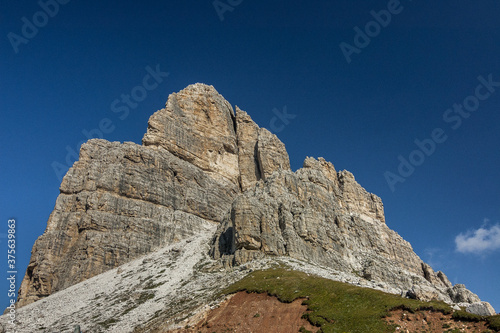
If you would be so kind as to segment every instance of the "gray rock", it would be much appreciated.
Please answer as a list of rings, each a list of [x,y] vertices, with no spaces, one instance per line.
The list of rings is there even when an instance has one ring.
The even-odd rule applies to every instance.
[[[257,126],[247,114],[238,109],[235,116],[231,105],[211,86],[196,83],[169,97],[165,107],[151,116],[142,146],[132,143],[111,143],[104,140],[92,140],[82,146],[79,159],[65,176],[60,187],[60,193],[44,233],[35,243],[27,270],[19,291],[18,303],[20,307],[125,263],[141,255],[149,253],[160,247],[179,241],[200,231],[200,226],[207,221],[218,224],[229,211],[234,197],[244,188],[251,187],[262,178],[261,174],[269,175],[278,168],[290,168],[285,146],[273,135]]]
[[[426,301],[439,300],[443,300],[443,297],[441,291],[433,286],[431,286],[420,284],[421,285],[416,285],[412,286],[412,288],[407,291],[406,297],[413,299],[416,299]]]
[[[496,313],[493,307],[487,302],[477,302],[475,303],[470,304],[466,307],[466,311],[473,314],[484,316],[489,316],[496,315]]]
[[[413,252],[411,245],[386,225],[382,200],[364,189],[349,171],[337,172],[333,164],[322,159],[306,158],[302,169],[292,173],[286,147],[274,134],[256,125],[247,113],[236,107],[236,111],[211,85],[195,84],[169,96],[166,106],[152,115],[142,145],[92,140],[82,146],[79,159],[64,177],[56,203],[44,233],[35,243],[29,265],[19,291],[18,307],[28,304],[163,247],[218,227],[211,244],[210,255],[220,261],[225,268],[246,264],[255,259],[282,257],[293,258],[334,270],[348,282],[378,288],[424,300],[438,299],[450,302],[478,303],[480,299],[462,285],[453,286],[442,272],[436,272]],[[171,255],[182,255],[182,251],[173,246]]]
[[[152,115],[149,120],[147,132],[143,139],[143,145],[150,147],[162,147],[184,160],[189,162],[203,170],[211,176],[222,182],[226,181],[228,186],[239,186],[239,175],[237,145],[234,121],[234,112],[232,106],[216,91],[214,87],[202,84],[194,84],[177,93],[173,93],[169,97],[165,107]]]
[[[447,288],[447,292],[451,299],[454,303],[475,303],[480,302],[480,300],[478,296],[470,291],[466,289],[465,285],[461,284],[457,284],[452,287]]]
[[[30,261],[19,292],[18,305],[22,306],[113,268],[165,245],[178,241],[194,234],[204,221],[219,222],[229,209],[231,200],[236,194],[235,189],[220,183],[195,166],[176,157],[164,149],[151,149],[131,143],[111,143],[104,140],[92,140],[82,146],[79,159],[63,179],[54,210],[49,218],[45,233],[36,240]]]
[[[258,133],[257,152],[257,156],[261,175],[264,180],[271,176],[276,170],[290,170],[290,166],[289,157],[284,144],[273,134],[264,128],[260,128]]]
[[[236,107],[236,122],[238,149],[238,158],[240,177],[240,182],[242,190],[244,191],[254,186],[256,182],[262,178],[261,171],[259,166],[257,150],[258,149],[257,145],[259,133],[259,128],[246,112]]]
[[[284,144],[273,134],[264,128],[259,128],[245,112],[236,107],[236,125],[237,133],[240,179],[241,188],[244,191],[254,186],[256,182],[262,179],[264,180],[277,170],[290,170],[290,166],[289,157]]]
[[[441,281],[446,287],[450,287],[454,286],[452,284],[444,273],[440,271],[438,271],[437,274],[438,277]]]
[[[407,291],[408,296],[424,300],[440,299],[451,303],[450,295],[446,289],[451,284],[442,272],[436,273],[415,254],[410,244],[395,232],[387,227],[383,213],[383,205],[380,199],[362,188],[348,171],[336,172],[332,164],[322,159],[307,158],[304,163],[304,167],[295,172],[279,169],[237,197],[232,204],[230,214],[226,215],[214,239],[211,255],[215,258],[222,258],[225,264],[240,265],[253,260],[271,256],[287,256],[312,262],[344,272],[354,272],[368,280],[387,283],[389,287]],[[465,291],[459,290],[458,294],[465,295]],[[472,301],[476,300],[472,297],[468,297]]]
[[[432,268],[431,266],[425,263],[422,263],[422,268],[424,275],[425,278],[432,284],[436,286],[442,287],[445,288],[450,287],[453,285],[451,283],[444,273],[440,271],[436,273]]]

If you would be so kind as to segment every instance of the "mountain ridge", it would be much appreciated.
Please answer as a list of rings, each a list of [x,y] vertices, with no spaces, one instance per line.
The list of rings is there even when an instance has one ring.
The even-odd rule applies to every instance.
[[[359,185],[352,174],[346,170],[337,172],[333,164],[322,159],[306,158],[302,169],[292,172],[287,151],[277,136],[255,124],[249,115],[238,107],[233,108],[212,86],[198,83],[170,95],[165,106],[150,117],[142,146],[130,142],[120,143],[94,139],[82,145],[79,159],[63,178],[54,210],[49,218],[45,232],[35,243],[29,265],[19,291],[18,306],[22,307],[149,254],[197,235],[209,224],[214,228],[207,252],[220,267],[229,271],[256,261],[285,257],[327,267],[332,270],[357,275],[375,285],[382,284],[387,291],[422,300],[436,299],[451,303],[483,304],[477,296],[460,285],[453,286],[443,272],[435,272],[414,253],[411,245],[386,225],[382,200]]]

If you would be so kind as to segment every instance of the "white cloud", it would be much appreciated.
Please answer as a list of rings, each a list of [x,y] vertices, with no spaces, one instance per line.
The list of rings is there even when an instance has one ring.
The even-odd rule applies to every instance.
[[[500,249],[500,225],[496,224],[496,225],[489,227],[483,226],[478,229],[459,234],[455,239],[456,247],[456,251],[463,253],[473,253],[477,254],[495,250]]]

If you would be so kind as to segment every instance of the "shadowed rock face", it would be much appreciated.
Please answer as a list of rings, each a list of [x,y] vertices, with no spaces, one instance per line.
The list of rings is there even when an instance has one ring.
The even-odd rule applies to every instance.
[[[273,134],[264,128],[259,128],[253,121],[247,113],[236,107],[236,122],[238,149],[239,175],[241,188],[244,191],[254,186],[256,181],[269,177],[274,171],[282,169],[285,170],[290,170],[290,166],[289,157],[286,151],[285,145]]]
[[[49,218],[46,231],[35,243],[29,265],[19,291],[18,306],[25,305],[165,246],[206,231],[206,224],[220,224],[213,240],[211,255],[227,265],[238,265],[262,257],[287,256],[308,261],[349,273],[353,272],[369,280],[380,281],[410,297],[472,303],[480,301],[477,296],[459,285],[453,287],[442,272],[435,272],[414,253],[409,243],[386,226],[382,199],[362,188],[348,171],[337,172],[332,164],[323,159],[306,158],[302,169],[292,173],[284,144],[273,134],[255,124],[247,113],[230,105],[211,85],[195,84],[169,96],[166,106],[152,115],[142,145],[92,140],[82,146],[79,159],[64,177],[54,210]]]

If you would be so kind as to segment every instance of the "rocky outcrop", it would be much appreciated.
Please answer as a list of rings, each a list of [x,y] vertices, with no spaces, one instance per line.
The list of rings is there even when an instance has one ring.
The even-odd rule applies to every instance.
[[[467,304],[480,302],[480,300],[478,296],[470,291],[466,289],[465,285],[461,284],[457,284],[452,287],[448,287],[447,291],[451,299],[454,303],[469,303]]]
[[[213,258],[222,258],[226,265],[241,265],[253,260],[271,256],[286,256],[313,262],[345,272],[355,272],[366,279],[388,283],[391,288],[399,289],[405,296],[426,300],[437,299],[451,302],[451,295],[446,289],[452,285],[442,272],[436,273],[415,254],[410,244],[401,238],[398,234],[387,227],[383,213],[383,206],[380,198],[364,190],[355,180],[351,173],[345,171],[337,172],[332,164],[322,159],[307,158],[304,163],[304,167],[295,172],[280,169],[237,197],[232,204],[230,214],[226,215],[214,240],[212,251]],[[453,298],[464,293],[457,287]],[[475,301],[474,297],[469,297],[468,301]]]
[[[54,210],[49,218],[44,234],[38,238],[32,250],[32,255],[19,291],[18,306],[25,305],[132,260],[157,248],[179,241],[200,231],[200,226],[205,222],[219,223],[230,208],[232,201],[242,189],[251,187],[259,180],[279,168],[289,168],[288,156],[283,144],[267,130],[259,128],[246,113],[240,110],[235,114],[232,107],[211,85],[195,84],[169,96],[166,106],[151,116],[142,146],[132,143],[113,143],[102,140],[92,140],[82,146],[79,159],[64,177]]]
[[[483,316],[491,316],[496,314],[496,313],[493,307],[487,302],[477,302],[475,303],[466,305],[466,310],[467,312]]]
[[[150,117],[147,132],[142,140],[144,145],[148,147],[162,147],[184,160],[190,162],[221,182],[225,180],[228,186],[237,187],[239,174],[237,143],[234,122],[234,112],[232,106],[211,86],[196,84],[188,87],[178,93],[171,94],[168,99],[165,108],[158,111]]]
[[[19,307],[122,264],[165,245],[181,240],[195,233],[205,221],[220,221],[236,193],[232,188],[224,186],[193,165],[174,156],[164,149],[153,150],[131,143],[111,143],[104,140],[92,140],[82,146],[79,159],[64,178],[55,207],[47,223],[47,229],[34,245],[30,262],[19,292]]]
[[[290,166],[289,157],[286,151],[285,146],[277,137],[266,129],[262,127],[259,131],[257,146],[257,154],[258,162],[262,179],[265,180],[271,176],[276,170],[290,170]]]
[[[479,303],[479,298],[461,285],[453,286],[442,272],[435,272],[415,254],[410,244],[385,225],[384,207],[380,198],[366,191],[348,170],[337,172],[333,164],[322,159],[306,158],[302,169],[291,172],[289,157],[284,145],[275,135],[257,125],[245,111],[231,106],[211,85],[195,84],[169,96],[166,106],[152,115],[141,145],[93,139],[82,146],[79,159],[64,177],[56,203],[43,235],[38,238],[32,250],[32,256],[19,291],[18,306],[26,305],[158,249],[217,228],[209,254],[226,266],[243,265],[255,259],[288,257],[355,276],[369,285],[423,300],[440,299],[449,302]]]
[[[177,93],[170,95],[165,108],[158,111],[149,119],[147,132],[142,140],[144,146],[151,148],[163,147],[176,156],[195,165],[215,179],[229,187],[247,189],[260,179],[264,179],[278,169],[290,170],[289,158],[284,145],[275,135],[255,124],[248,114],[236,107],[236,114],[231,105],[211,86],[200,84],[194,84]]]
[[[289,157],[284,144],[273,134],[264,128],[260,128],[255,124],[247,113],[236,107],[236,121],[238,148],[240,179],[241,188],[244,191],[254,186],[257,181],[264,179],[264,180],[277,170],[290,170],[290,164]]]

